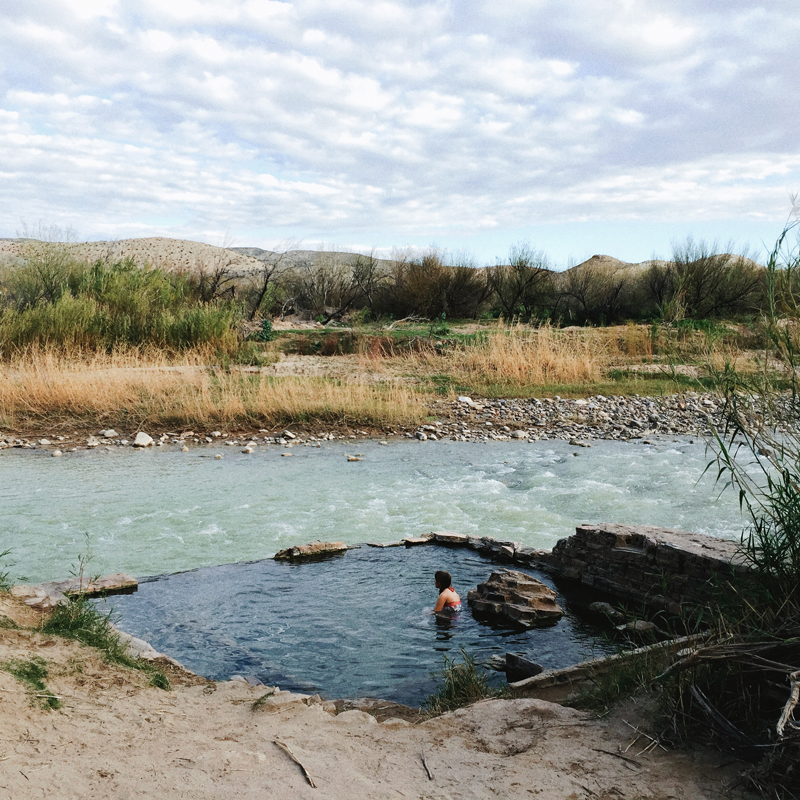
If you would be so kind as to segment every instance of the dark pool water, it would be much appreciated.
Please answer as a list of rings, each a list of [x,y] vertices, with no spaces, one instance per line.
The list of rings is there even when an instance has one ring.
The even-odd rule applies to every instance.
[[[594,628],[572,615],[563,597],[559,600],[568,612],[556,627],[521,632],[497,627],[474,619],[466,603],[467,590],[484,581],[498,564],[470,550],[428,546],[409,549],[361,547],[333,559],[292,565],[271,560],[206,568],[141,580],[137,594],[108,598],[122,629],[145,640],[201,675],[222,681],[234,675],[253,676],[283,689],[319,693],[328,698],[370,696],[418,706],[437,686],[431,673],[442,668],[445,656],[458,656],[461,647],[479,660],[510,651],[525,653],[548,669],[566,666],[611,649]],[[453,575],[454,586],[464,599],[464,611],[451,622],[440,622],[430,612],[437,596],[432,573],[443,568]],[[552,586],[546,574],[525,570]]]

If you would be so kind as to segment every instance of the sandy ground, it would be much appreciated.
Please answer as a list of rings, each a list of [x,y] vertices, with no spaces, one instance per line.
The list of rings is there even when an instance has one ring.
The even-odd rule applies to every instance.
[[[37,656],[48,662],[47,688],[63,701],[61,710],[44,710],[31,690],[0,670],[0,798],[61,800],[103,798],[249,798],[287,800],[293,798],[458,800],[537,797],[549,800],[591,800],[748,797],[733,788],[740,766],[716,751],[655,751],[639,755],[646,738],[626,750],[636,735],[622,718],[643,726],[648,710],[631,707],[602,718],[539,700],[490,700],[416,725],[394,716],[380,722],[360,709],[334,715],[332,703],[280,691],[255,710],[252,704],[268,690],[234,681],[215,684],[172,669],[172,692],[149,687],[143,674],[105,664],[93,649],[25,629],[0,629],[0,663]],[[0,603],[0,613],[29,625],[35,623],[36,614],[13,608],[7,598]],[[312,788],[276,739],[287,745],[308,771],[317,788]]]

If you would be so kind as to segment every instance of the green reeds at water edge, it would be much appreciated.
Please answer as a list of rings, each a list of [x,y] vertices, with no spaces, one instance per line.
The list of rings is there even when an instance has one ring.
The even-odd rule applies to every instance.
[[[433,717],[455,709],[463,707],[479,700],[494,697],[503,697],[506,689],[489,686],[487,673],[479,667],[474,658],[462,648],[460,648],[461,660],[444,655],[444,668],[436,675],[444,680],[441,687],[425,701],[423,707]]]

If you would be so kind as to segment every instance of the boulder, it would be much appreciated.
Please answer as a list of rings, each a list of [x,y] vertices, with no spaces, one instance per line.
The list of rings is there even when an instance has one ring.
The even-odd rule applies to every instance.
[[[143,448],[153,446],[154,442],[151,436],[141,431],[137,433],[132,446]]]
[[[313,543],[293,547],[282,550],[275,554],[274,560],[297,560],[321,557],[342,553],[348,549],[344,542],[315,542]]]
[[[540,581],[527,574],[514,570],[503,569],[493,572],[487,582],[478,585],[477,589],[469,590],[467,601],[476,615],[485,615],[515,626],[532,627],[541,627],[556,624],[564,614],[563,609],[557,604],[555,592]]]
[[[506,653],[505,658],[505,666],[506,678],[509,683],[518,681],[535,676],[543,672],[543,667],[521,655],[516,653]]]

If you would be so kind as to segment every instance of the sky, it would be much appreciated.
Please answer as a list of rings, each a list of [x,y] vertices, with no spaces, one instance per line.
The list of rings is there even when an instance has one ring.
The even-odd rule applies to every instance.
[[[387,254],[393,249],[437,247],[487,263],[503,259],[512,244],[527,241],[559,268],[601,252],[632,262],[665,255],[688,235],[762,253],[781,231],[800,183],[800,8],[795,0],[660,0],[290,0],[0,0],[0,237],[13,237],[40,224],[73,229],[82,240],[161,236],[243,246],[346,249]]]

